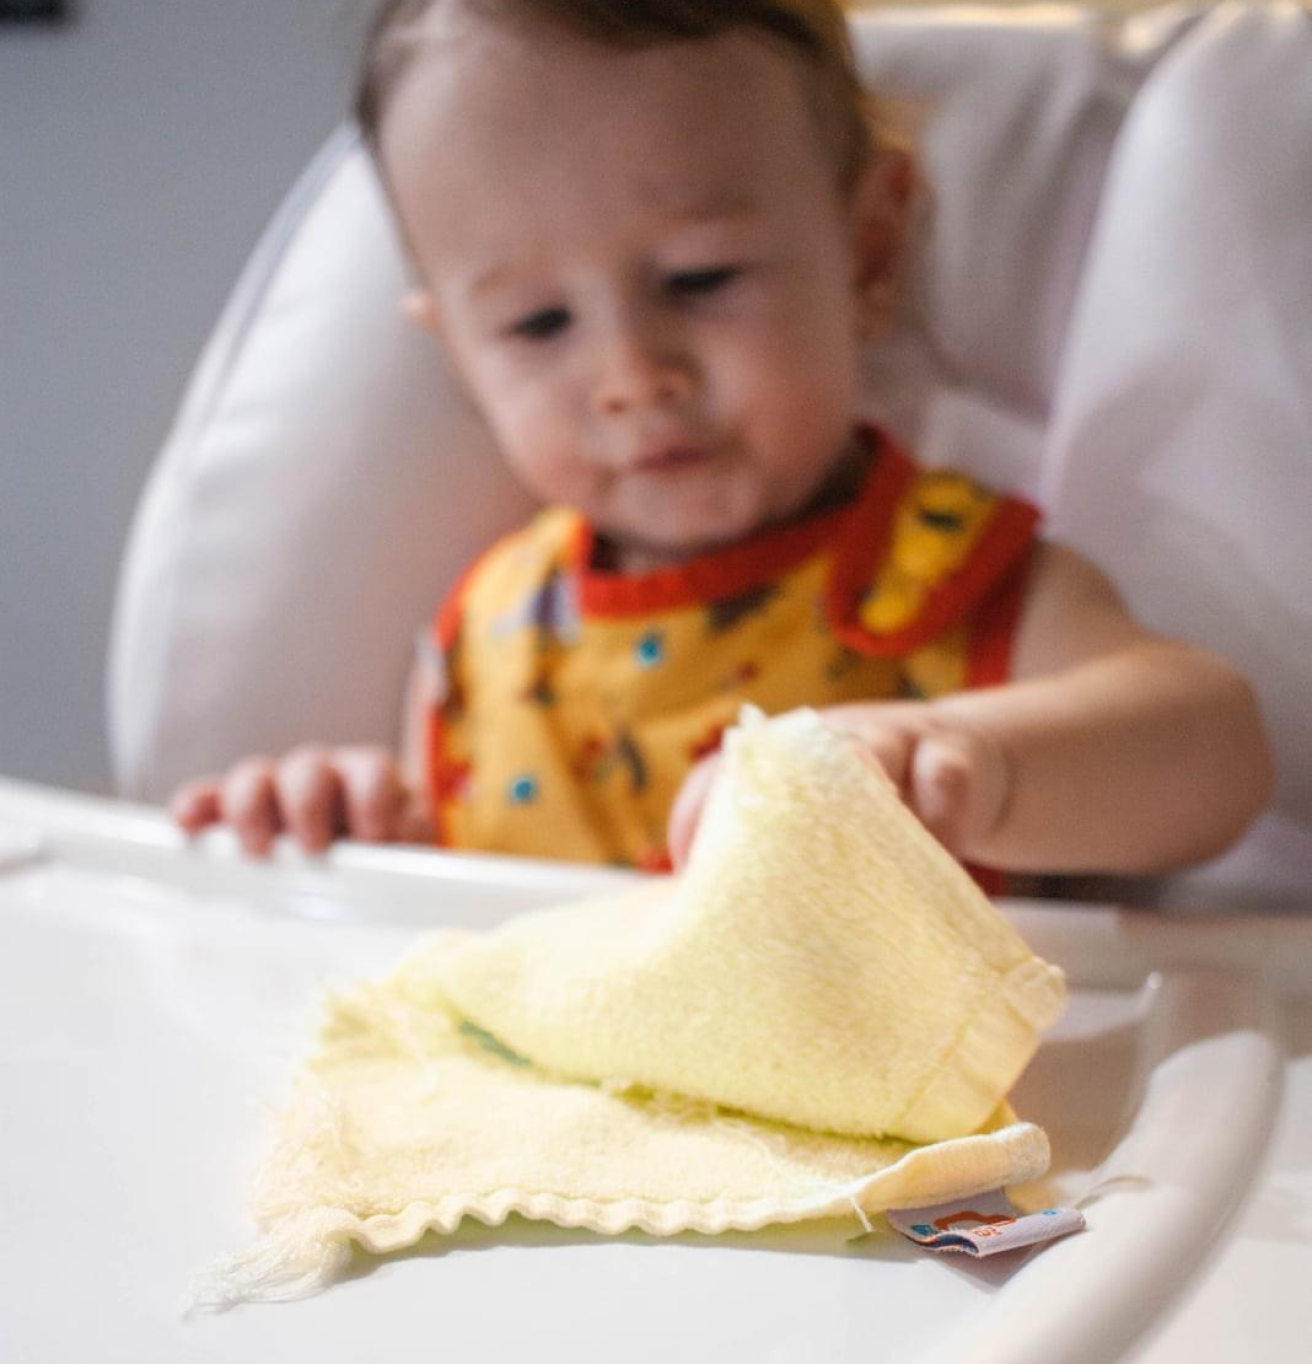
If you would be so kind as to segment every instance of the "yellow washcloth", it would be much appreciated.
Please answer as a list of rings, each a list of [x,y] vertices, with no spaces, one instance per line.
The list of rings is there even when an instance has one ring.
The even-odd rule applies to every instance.
[[[392,976],[332,1000],[317,1055],[308,1064],[256,1188],[260,1242],[206,1274],[195,1290],[198,1303],[299,1296],[323,1286],[349,1260],[351,1240],[377,1252],[410,1246],[428,1229],[449,1232],[467,1215],[495,1225],[511,1213],[612,1233],[635,1227],[657,1234],[752,1228],[855,1209],[860,1216],[894,1206],[921,1206],[1036,1177],[1048,1164],[1045,1134],[1013,1117],[1004,1097],[1065,1000],[1061,972],[1037,959],[965,874],[904,808],[892,788],[809,710],[769,720],[750,712],[726,739],[724,768],[710,796],[685,873],[615,896],[525,916],[485,935],[445,930],[420,941]]]

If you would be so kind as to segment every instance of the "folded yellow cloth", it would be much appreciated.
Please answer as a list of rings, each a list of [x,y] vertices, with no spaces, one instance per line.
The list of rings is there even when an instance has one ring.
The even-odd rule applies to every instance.
[[[421,940],[392,976],[336,997],[256,1187],[260,1241],[201,1278],[197,1303],[298,1296],[323,1286],[348,1262],[352,1240],[376,1252],[411,1246],[427,1229],[449,1232],[467,1215],[495,1225],[511,1213],[612,1233],[635,1227],[657,1234],[744,1229],[844,1212],[927,1205],[1036,1177],[1047,1167],[1047,1140],[1039,1128],[1015,1121],[1004,1097],[1065,1000],[1061,972],[1038,959],[959,867],[903,807],[895,791],[811,711],[766,720],[751,712],[731,734],[685,872],[618,895],[525,916],[485,935],[445,930]]]

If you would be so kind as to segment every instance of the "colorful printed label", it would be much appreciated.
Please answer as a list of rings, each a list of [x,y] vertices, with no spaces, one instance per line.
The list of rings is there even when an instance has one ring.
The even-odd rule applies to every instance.
[[[1084,1229],[1086,1224],[1082,1213],[1072,1208],[1051,1208],[1029,1214],[1022,1213],[1011,1204],[1003,1190],[995,1191],[927,1208],[887,1210],[886,1219],[899,1233],[925,1248],[940,1252],[962,1252],[978,1258],[1030,1246]]]

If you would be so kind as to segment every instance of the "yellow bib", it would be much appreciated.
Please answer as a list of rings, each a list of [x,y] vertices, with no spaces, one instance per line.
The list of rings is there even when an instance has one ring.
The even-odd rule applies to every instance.
[[[746,701],[768,713],[861,700],[928,697],[1004,680],[1037,512],[1025,502],[997,496],[958,474],[921,471],[885,437],[870,433],[876,451],[863,490],[847,505],[774,530],[672,569],[637,576],[593,569],[594,530],[576,511],[554,507],[491,548],[471,569],[439,614],[434,628],[445,665],[445,691],[431,712],[428,785],[440,839],[447,846],[658,869],[668,864],[664,839],[669,810],[683,778],[698,759],[714,750]]]

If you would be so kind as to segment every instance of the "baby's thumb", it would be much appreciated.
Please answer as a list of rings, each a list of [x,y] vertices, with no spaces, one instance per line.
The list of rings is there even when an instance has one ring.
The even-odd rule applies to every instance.
[[[720,763],[718,755],[701,760],[689,773],[676,796],[669,818],[667,836],[669,854],[675,870],[680,869],[686,861],[708,792]]]
[[[967,754],[949,742],[937,737],[926,737],[917,744],[911,758],[908,788],[908,803],[924,825],[950,852],[957,854],[961,851],[971,799],[971,765]]]

